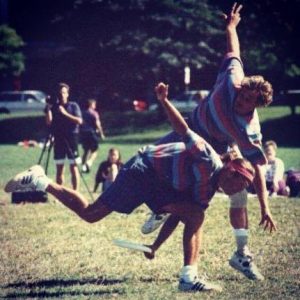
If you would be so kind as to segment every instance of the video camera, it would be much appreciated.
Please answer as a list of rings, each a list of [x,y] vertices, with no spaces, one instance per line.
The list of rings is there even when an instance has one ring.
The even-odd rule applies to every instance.
[[[59,100],[55,94],[55,96],[47,95],[46,100],[46,102],[48,105],[55,106],[59,104]]]

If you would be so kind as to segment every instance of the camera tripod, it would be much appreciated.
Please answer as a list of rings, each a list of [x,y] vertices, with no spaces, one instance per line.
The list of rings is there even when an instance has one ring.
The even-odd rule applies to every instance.
[[[52,149],[54,144],[54,136],[50,133],[44,143],[41,154],[39,159],[38,164],[41,165],[44,155],[46,152],[47,151],[47,155],[45,163],[45,171],[46,175],[47,175],[49,163],[50,155]],[[64,139],[64,142],[68,151],[71,155],[72,159],[77,167],[82,181],[92,201],[93,202],[94,202],[94,198],[89,188],[82,172],[77,162],[74,154],[71,148],[67,139]],[[47,146],[49,143],[48,149],[49,150],[47,150]]]

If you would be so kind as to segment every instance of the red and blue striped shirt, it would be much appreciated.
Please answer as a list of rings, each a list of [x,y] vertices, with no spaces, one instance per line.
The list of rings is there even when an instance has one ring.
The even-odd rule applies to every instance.
[[[253,163],[258,164],[266,164],[266,159],[261,144],[262,137],[258,115],[256,109],[250,114],[246,116],[242,116],[235,113],[234,108],[235,100],[242,81],[245,76],[240,58],[231,53],[227,53],[222,63],[215,85],[210,93],[197,107],[191,115],[191,128],[200,135],[204,137],[214,148],[218,152],[225,152],[228,145],[234,142],[238,145],[244,157]]]
[[[222,166],[222,163],[219,156],[209,144],[201,137],[190,129],[189,129],[181,142],[147,146],[142,150],[158,175],[160,179],[170,184],[177,190],[183,191],[189,189],[193,190],[194,199],[193,200],[200,204],[203,209],[206,209],[210,200],[213,196],[217,188],[217,175]]]

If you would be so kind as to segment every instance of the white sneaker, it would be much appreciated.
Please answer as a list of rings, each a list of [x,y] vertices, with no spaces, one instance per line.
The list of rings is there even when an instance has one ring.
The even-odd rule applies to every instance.
[[[252,280],[264,280],[263,276],[259,271],[257,267],[254,263],[251,255],[242,255],[237,252],[235,252],[229,261],[229,265],[238,271],[242,273],[248,278]]]
[[[190,282],[186,282],[182,279],[181,278],[179,284],[178,288],[180,291],[191,292],[199,292],[218,291],[222,291],[222,287],[215,284],[210,283],[201,279],[201,280],[197,277],[195,277],[194,281]]]
[[[154,231],[162,225],[167,219],[170,215],[169,213],[160,214],[156,214],[152,212],[150,217],[144,224],[141,229],[141,232],[144,234],[148,234]]]
[[[4,189],[7,193],[18,191],[28,191],[45,190],[50,181],[50,179],[46,176],[44,171],[42,167],[40,165],[36,165],[29,168],[29,169],[18,174],[15,177],[8,181]]]

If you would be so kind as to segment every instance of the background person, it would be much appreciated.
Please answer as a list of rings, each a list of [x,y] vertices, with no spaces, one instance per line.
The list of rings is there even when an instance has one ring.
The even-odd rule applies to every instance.
[[[46,107],[46,122],[50,129],[54,137],[54,158],[56,165],[56,182],[59,184],[64,184],[64,162],[67,157],[70,166],[71,178],[73,190],[77,190],[79,188],[80,180],[80,176],[77,164],[81,161],[78,152],[78,143],[79,127],[82,123],[81,111],[77,103],[69,101],[69,95],[70,87],[65,83],[58,83],[57,98],[52,99],[52,103],[48,103]]]
[[[265,175],[266,179],[266,186],[270,196],[280,195],[285,196],[289,196],[289,189],[286,185],[284,177],[284,173],[285,169],[283,161],[280,158],[276,157],[277,143],[271,140],[265,142],[264,146],[264,150],[267,158],[266,173]]]
[[[84,152],[82,158],[82,172],[89,172],[92,165],[97,156],[97,153],[99,141],[99,135],[103,140],[105,137],[98,112],[96,110],[97,102],[93,99],[89,99],[87,102],[87,109],[82,113],[83,121],[80,130],[81,136],[81,140]]]
[[[101,162],[97,171],[95,179],[94,192],[96,192],[98,187],[101,182],[102,184],[102,192],[104,192],[115,180],[123,164],[121,160],[121,155],[120,151],[116,148],[110,148],[108,152],[108,156],[106,161]]]
[[[255,169],[255,178],[253,183],[260,203],[261,219],[259,224],[271,228],[276,228],[269,206],[264,171],[266,160],[262,146],[262,138],[259,120],[256,108],[267,106],[272,102],[273,90],[271,84],[261,76],[245,76],[240,55],[240,46],[236,28],[241,20],[240,13],[242,6],[235,3],[229,15],[223,15],[226,21],[227,53],[223,60],[214,86],[207,98],[200,102],[191,115],[188,122],[191,129],[208,141],[217,152],[221,155],[226,152],[229,146],[235,142],[238,146],[243,156],[251,162]],[[245,261],[251,262],[254,258],[248,247],[248,234],[247,191],[244,190],[235,195],[230,195],[230,203],[229,216],[236,242],[237,249],[233,254],[230,260],[230,265],[237,270],[242,272],[247,278],[254,278],[254,274],[244,271],[243,265]],[[161,224],[160,220],[152,216],[143,226],[155,229]],[[166,143],[181,140],[176,134],[172,133],[161,139],[158,143]]]
[[[179,218],[185,223],[183,236],[184,254],[184,266],[180,276],[179,289],[183,291],[197,292],[199,291],[220,290],[220,288],[198,278],[197,267],[201,236],[201,229],[204,218],[204,212],[207,208],[212,197],[219,185],[228,194],[233,194],[245,188],[252,182],[254,175],[254,170],[250,163],[243,159],[236,159],[223,165],[218,155],[206,141],[191,130],[179,112],[170,102],[167,97],[168,93],[168,87],[161,83],[156,88],[157,97],[164,108],[174,130],[183,138],[183,142],[160,145],[151,145],[141,148],[136,155],[127,162],[121,170],[114,183],[91,204],[79,193],[51,182],[40,166],[36,166],[16,176],[7,183],[5,187],[6,192],[25,189],[44,190],[50,193],[84,220],[91,223],[101,220],[114,211],[128,214],[145,202],[155,213],[166,212]]]

